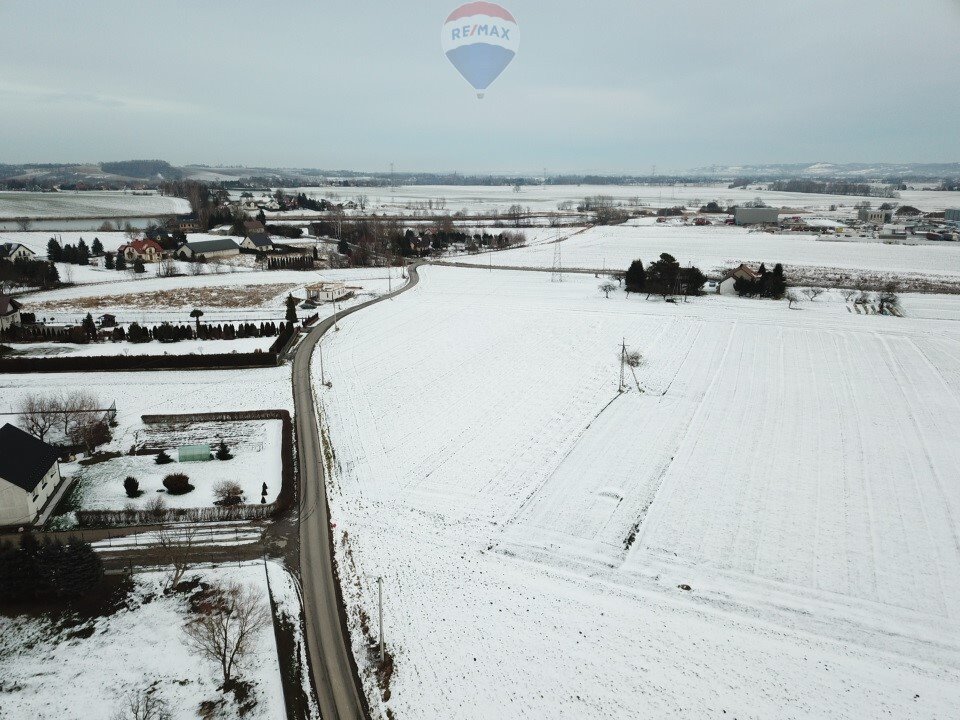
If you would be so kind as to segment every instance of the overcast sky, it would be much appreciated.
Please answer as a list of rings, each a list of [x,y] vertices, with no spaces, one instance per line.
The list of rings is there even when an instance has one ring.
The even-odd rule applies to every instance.
[[[392,161],[399,170],[648,172],[720,164],[824,161],[843,162],[960,162],[960,0],[795,0],[791,2],[662,0],[651,4],[635,0],[501,0],[519,22],[522,40],[518,56],[480,101],[440,51],[440,27],[459,0],[331,2],[322,1],[172,0],[1,0],[0,19],[0,162],[73,161],[160,158],[171,162],[386,170]]]

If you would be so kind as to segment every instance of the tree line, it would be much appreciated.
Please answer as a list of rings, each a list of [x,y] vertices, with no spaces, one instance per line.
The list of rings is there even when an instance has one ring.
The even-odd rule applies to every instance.
[[[56,266],[51,262],[33,259],[19,258],[11,262],[6,259],[0,259],[0,292],[4,292],[8,289],[14,287],[37,287],[45,289],[53,288],[60,284],[60,277]]]
[[[672,295],[698,295],[707,279],[697,266],[682,267],[675,257],[667,253],[663,253],[646,268],[640,259],[634,260],[624,274],[625,292],[650,295],[660,295],[665,298]]]
[[[76,245],[68,243],[61,245],[57,239],[50,237],[47,246],[47,257],[52,262],[62,262],[81,265],[88,265],[91,257],[98,257],[104,255],[104,248],[99,238],[95,237],[90,247],[81,236]]]
[[[41,544],[31,533],[22,536],[19,546],[8,543],[0,544],[0,600],[19,602],[50,598],[63,599],[74,599],[82,597],[97,587],[104,576],[103,563],[90,544],[71,537],[66,544],[59,540],[47,540]]]
[[[768,271],[765,264],[761,263],[758,273],[759,277],[754,279],[738,277],[734,282],[734,289],[739,296],[768,298],[773,299],[781,299],[785,296],[787,288],[786,281],[782,264],[776,263],[772,271]]]

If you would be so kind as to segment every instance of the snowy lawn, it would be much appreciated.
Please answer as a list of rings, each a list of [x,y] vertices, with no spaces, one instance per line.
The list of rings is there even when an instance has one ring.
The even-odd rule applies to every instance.
[[[135,586],[124,606],[108,616],[65,622],[65,618],[16,616],[0,618],[0,717],[8,719],[62,720],[66,718],[110,718],[128,692],[154,688],[155,696],[166,702],[174,720],[194,720],[202,702],[221,699],[219,668],[188,648],[182,627],[190,615],[189,593],[164,594],[165,573],[152,572],[135,575]],[[240,670],[239,677],[253,683],[254,709],[244,717],[254,720],[283,720],[286,716],[273,627],[268,623],[253,639],[251,654]],[[263,563],[188,571],[186,579],[198,578],[206,583],[238,582],[255,588],[263,604],[268,605],[267,581]],[[237,709],[231,700],[212,717],[237,718]],[[283,568],[271,568],[271,584],[279,584],[285,597],[289,594],[282,584]]]
[[[286,409],[293,413],[293,405],[289,365],[280,367],[236,370],[152,371],[146,372],[14,374],[0,374],[0,413],[15,413],[23,397],[34,394],[61,395],[79,389],[88,391],[98,398],[102,407],[106,408],[116,401],[118,427],[112,429],[114,439],[106,448],[126,453],[132,445],[143,440],[145,429],[140,417],[145,414],[172,414],[243,410]]]
[[[157,466],[154,455],[125,456],[86,466],[75,463],[62,464],[61,473],[78,479],[71,496],[72,509],[122,509],[129,504],[142,508],[146,502],[160,493],[170,508],[192,508],[213,506],[215,498],[214,489],[219,482],[229,480],[240,484],[244,492],[244,503],[256,503],[260,501],[263,482],[268,485],[267,502],[275,500],[281,484],[281,421],[198,423],[168,429],[164,426],[150,425],[140,431],[140,444],[149,447],[163,447],[175,462]],[[190,444],[209,444],[215,452],[221,438],[225,441],[234,457],[228,461],[177,462],[177,447]],[[171,495],[164,489],[162,478],[173,473],[186,473],[195,489],[183,495]],[[137,478],[142,495],[134,499],[128,498],[123,488],[123,481],[128,475]]]
[[[193,340],[170,343],[155,341],[145,343],[111,342],[84,344],[58,343],[51,342],[39,343],[14,344],[13,348],[17,354],[32,356],[59,356],[166,355],[249,353],[268,350],[277,338],[268,336],[257,338],[241,338],[234,340]]]
[[[335,454],[330,500],[358,658],[366,658],[359,611],[376,618],[376,575],[384,575],[387,640],[397,659],[390,701],[373,705],[405,718],[760,717],[797,718],[952,717],[960,703],[960,492],[955,480],[960,472],[960,328],[956,302],[936,311],[937,298],[905,297],[906,318],[854,314],[836,293],[790,310],[781,302],[707,296],[675,305],[617,293],[606,300],[590,275],[552,283],[549,274],[426,267],[419,288],[351,318],[323,344],[330,389],[316,387]],[[627,393],[617,393],[621,340],[645,356]]]

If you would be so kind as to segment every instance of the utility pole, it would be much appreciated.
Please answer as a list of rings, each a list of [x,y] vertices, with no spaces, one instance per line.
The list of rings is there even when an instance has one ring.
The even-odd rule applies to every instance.
[[[378,583],[379,609],[379,624],[380,646],[380,660],[381,664],[385,662],[385,643],[383,625],[383,581],[382,576],[378,576]]]
[[[625,385],[625,376],[626,354],[625,338],[623,338],[622,345],[620,370],[619,391],[623,392]]]

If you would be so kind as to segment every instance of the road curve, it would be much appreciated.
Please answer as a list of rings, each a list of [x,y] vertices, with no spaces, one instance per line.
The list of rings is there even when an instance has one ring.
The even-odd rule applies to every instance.
[[[303,597],[306,641],[321,713],[323,720],[362,720],[368,716],[366,699],[360,685],[333,563],[333,545],[318,422],[310,375],[311,355],[319,340],[334,324],[333,317],[324,320],[308,333],[294,352],[292,374],[299,467],[299,518],[300,566]],[[379,302],[385,301],[414,287],[419,281],[417,269],[419,262],[407,267],[409,278],[407,283],[396,291],[346,309],[336,316],[339,320]]]

